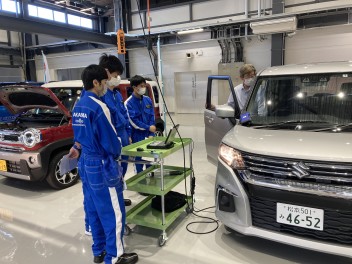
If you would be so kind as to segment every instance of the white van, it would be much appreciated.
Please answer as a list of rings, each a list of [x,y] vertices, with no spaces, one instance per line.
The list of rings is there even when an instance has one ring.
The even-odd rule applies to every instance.
[[[227,230],[233,230],[246,235],[260,237],[299,247],[343,256],[352,257],[352,66],[351,62],[336,62],[272,67],[260,72],[246,105],[241,114],[237,105],[233,108],[227,105],[218,105],[213,101],[211,81],[220,77],[209,77],[207,108],[204,113],[205,129],[205,137],[209,161],[217,161],[217,171],[215,188],[216,204],[216,216],[225,226]],[[234,94],[232,85],[230,91]]]

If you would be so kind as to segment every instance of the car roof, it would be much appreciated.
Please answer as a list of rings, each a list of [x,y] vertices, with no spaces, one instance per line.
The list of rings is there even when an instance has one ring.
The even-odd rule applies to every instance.
[[[258,76],[268,76],[287,75],[308,74],[331,73],[337,73],[352,72],[352,61],[347,61],[343,62],[326,62],[322,63],[296,64],[269,67],[258,74]]]
[[[69,80],[65,81],[58,81],[47,83],[42,85],[42,87],[51,88],[75,88],[73,87],[81,88],[83,87],[83,83],[82,80]],[[129,80],[128,80],[124,79],[126,80],[121,80],[121,84],[129,84]],[[147,81],[151,86],[156,85],[157,85],[155,81]]]
[[[60,81],[47,83],[42,85],[42,87],[51,88],[60,88],[71,87],[69,88],[75,87],[79,88],[83,87],[83,82],[80,80],[70,80],[66,81]]]

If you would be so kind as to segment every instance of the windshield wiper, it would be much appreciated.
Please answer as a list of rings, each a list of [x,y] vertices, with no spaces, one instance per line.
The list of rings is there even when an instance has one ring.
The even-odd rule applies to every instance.
[[[349,124],[340,125],[336,125],[332,127],[323,128],[314,130],[310,130],[314,132],[327,131],[332,130],[334,132],[338,132],[346,128],[352,127],[352,123],[347,123]]]
[[[285,121],[276,123],[271,123],[266,125],[256,126],[252,126],[255,128],[259,129],[263,128],[278,127],[289,124],[294,124],[311,123],[329,123],[325,121],[309,120],[287,120],[289,121]]]

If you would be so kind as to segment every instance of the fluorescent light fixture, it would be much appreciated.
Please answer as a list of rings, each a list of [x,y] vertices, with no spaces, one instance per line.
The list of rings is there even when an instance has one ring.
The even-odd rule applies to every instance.
[[[79,11],[83,12],[87,11],[91,11],[92,8],[91,7],[89,8],[82,9]]]
[[[291,32],[296,30],[297,28],[297,19],[294,15],[294,17],[290,17],[284,18],[261,21],[250,23],[250,26],[254,34],[263,34],[276,33]]]
[[[196,29],[192,29],[179,31],[176,33],[180,35],[184,34],[197,33],[202,32],[205,30],[202,28],[198,28]]]
[[[55,1],[55,4],[61,4],[66,2],[66,0],[61,0],[63,1]]]

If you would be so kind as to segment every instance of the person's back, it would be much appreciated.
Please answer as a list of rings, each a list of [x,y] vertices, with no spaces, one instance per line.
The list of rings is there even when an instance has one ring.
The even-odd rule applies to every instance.
[[[94,94],[92,92],[86,91],[85,96],[81,98],[75,107],[72,116],[72,125],[74,130],[75,138],[80,138],[80,143],[85,154],[100,154],[105,153],[104,156],[110,155],[117,156],[120,154],[121,149],[121,145],[116,136],[116,134],[104,134],[104,138],[100,136],[106,127],[106,121],[110,122],[109,123],[108,131],[111,130],[115,131],[114,127],[112,126],[110,112],[106,105]],[[80,128],[84,127],[84,129]]]
[[[106,93],[106,81],[108,76],[104,68],[97,65],[91,65],[86,67],[82,74],[82,79],[86,93],[76,105],[73,111],[72,118],[72,124],[74,132],[74,138],[76,147],[80,147],[81,151],[78,167],[82,182],[85,210],[88,215],[89,222],[93,239],[92,249],[94,257],[93,262],[98,263],[105,261],[106,264],[127,263],[132,264],[138,262],[138,255],[135,253],[124,253],[123,235],[126,216],[123,194],[123,178],[118,164],[115,160],[119,157],[121,150],[121,143],[117,136],[116,131],[112,123],[110,112],[107,106],[101,101],[100,97]]]

